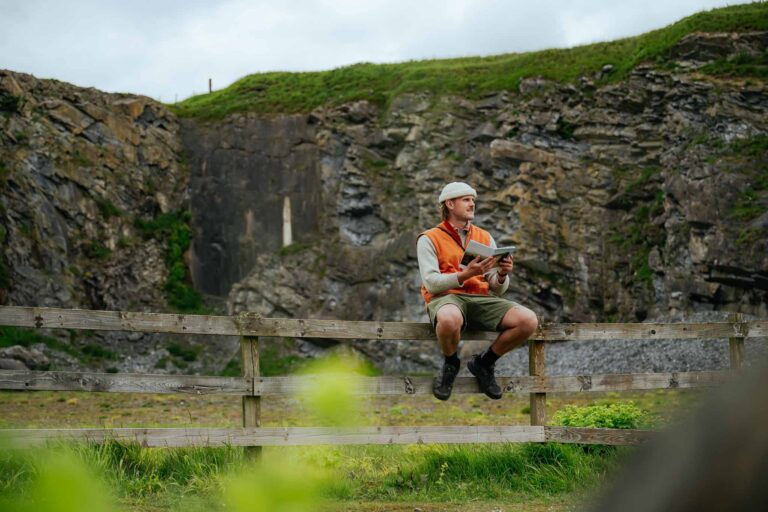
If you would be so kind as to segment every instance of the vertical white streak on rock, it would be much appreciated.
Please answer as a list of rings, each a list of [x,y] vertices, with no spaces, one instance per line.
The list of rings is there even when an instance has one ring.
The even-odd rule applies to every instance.
[[[283,247],[291,245],[292,241],[291,213],[291,208],[290,197],[286,196],[284,199],[283,210]]]

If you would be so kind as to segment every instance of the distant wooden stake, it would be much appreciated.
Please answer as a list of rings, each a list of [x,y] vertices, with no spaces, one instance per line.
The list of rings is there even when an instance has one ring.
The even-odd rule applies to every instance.
[[[249,428],[260,427],[261,397],[255,396],[255,382],[260,376],[259,353],[259,344],[258,337],[242,336],[240,342],[241,346],[242,366],[242,376],[250,382],[251,396],[242,396],[242,406],[243,428]],[[260,457],[261,453],[261,446],[250,446],[245,448],[246,452],[246,457],[253,459]]]
[[[740,369],[743,363],[744,355],[744,344],[745,338],[742,336],[737,336],[729,338],[730,369],[735,370]],[[729,314],[728,322],[739,323],[743,322],[743,316],[738,313]]]
[[[545,372],[545,342],[537,340],[529,340],[529,374],[532,376],[544,376]],[[546,404],[546,393],[530,393],[530,424],[536,426],[545,426],[547,421]]]
[[[209,88],[209,93],[213,92],[212,91],[212,80],[210,77],[208,82]]]

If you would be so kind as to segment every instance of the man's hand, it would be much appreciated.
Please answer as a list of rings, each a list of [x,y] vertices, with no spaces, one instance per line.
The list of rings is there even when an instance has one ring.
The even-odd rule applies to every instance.
[[[479,256],[478,256],[468,264],[466,268],[458,274],[459,283],[462,284],[468,279],[475,276],[484,274],[491,270],[495,265],[495,259],[493,256],[483,259]]]
[[[498,272],[498,283],[503,283],[505,279],[507,274],[511,272],[513,268],[513,259],[512,255],[508,255],[499,261],[499,266],[500,268]]]

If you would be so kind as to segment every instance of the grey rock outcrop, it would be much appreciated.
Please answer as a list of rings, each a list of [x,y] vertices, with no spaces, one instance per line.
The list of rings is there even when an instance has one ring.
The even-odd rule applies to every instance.
[[[35,348],[28,348],[18,345],[0,349],[0,360],[14,360],[20,362],[24,367],[19,369],[42,370],[47,370],[50,365],[49,359],[39,350]]]

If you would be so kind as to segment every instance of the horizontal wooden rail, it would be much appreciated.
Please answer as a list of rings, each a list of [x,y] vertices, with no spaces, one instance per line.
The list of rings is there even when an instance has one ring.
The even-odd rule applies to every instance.
[[[316,378],[308,376],[257,377],[252,388],[250,379],[239,377],[222,377],[143,374],[112,374],[106,373],[0,370],[0,389],[17,390],[51,390],[107,392],[156,393],[244,395],[264,396],[269,395],[294,394],[312,386]],[[655,389],[668,389],[712,386],[724,383],[732,374],[728,371],[585,375],[577,376],[500,376],[498,380],[508,393],[542,393],[592,391],[598,392]],[[357,394],[372,395],[417,395],[432,394],[432,377],[392,376],[356,378],[351,384]],[[479,393],[475,377],[458,377],[454,389],[454,393]]]
[[[654,434],[650,431],[561,427],[527,426],[395,426],[391,427],[326,428],[316,427],[240,428],[219,429],[213,428],[128,428],[106,429],[10,429],[0,430],[0,442],[6,445],[21,447],[43,444],[53,440],[69,440],[99,442],[114,440],[137,443],[149,447],[218,446],[272,446],[386,444],[422,444],[445,443],[455,444],[478,443],[514,443],[551,441],[569,443],[622,445],[639,443]]]
[[[305,338],[425,340],[435,341],[435,334],[428,323],[344,321],[336,320],[267,318],[249,313],[232,316],[191,315],[83,310],[8,306],[0,306],[0,324],[20,327],[178,333],[272,337],[284,336]],[[724,339],[732,337],[768,337],[768,321],[749,322],[687,323],[626,324],[613,323],[549,324],[542,325],[532,340],[565,341],[635,339]],[[495,340],[496,332],[468,332],[463,339],[484,340]]]
[[[252,389],[252,382],[241,377],[229,377],[151,374],[122,374],[79,372],[0,370],[0,389],[39,391],[44,390],[143,393],[172,393],[201,395],[206,394],[239,395],[249,395]]]

